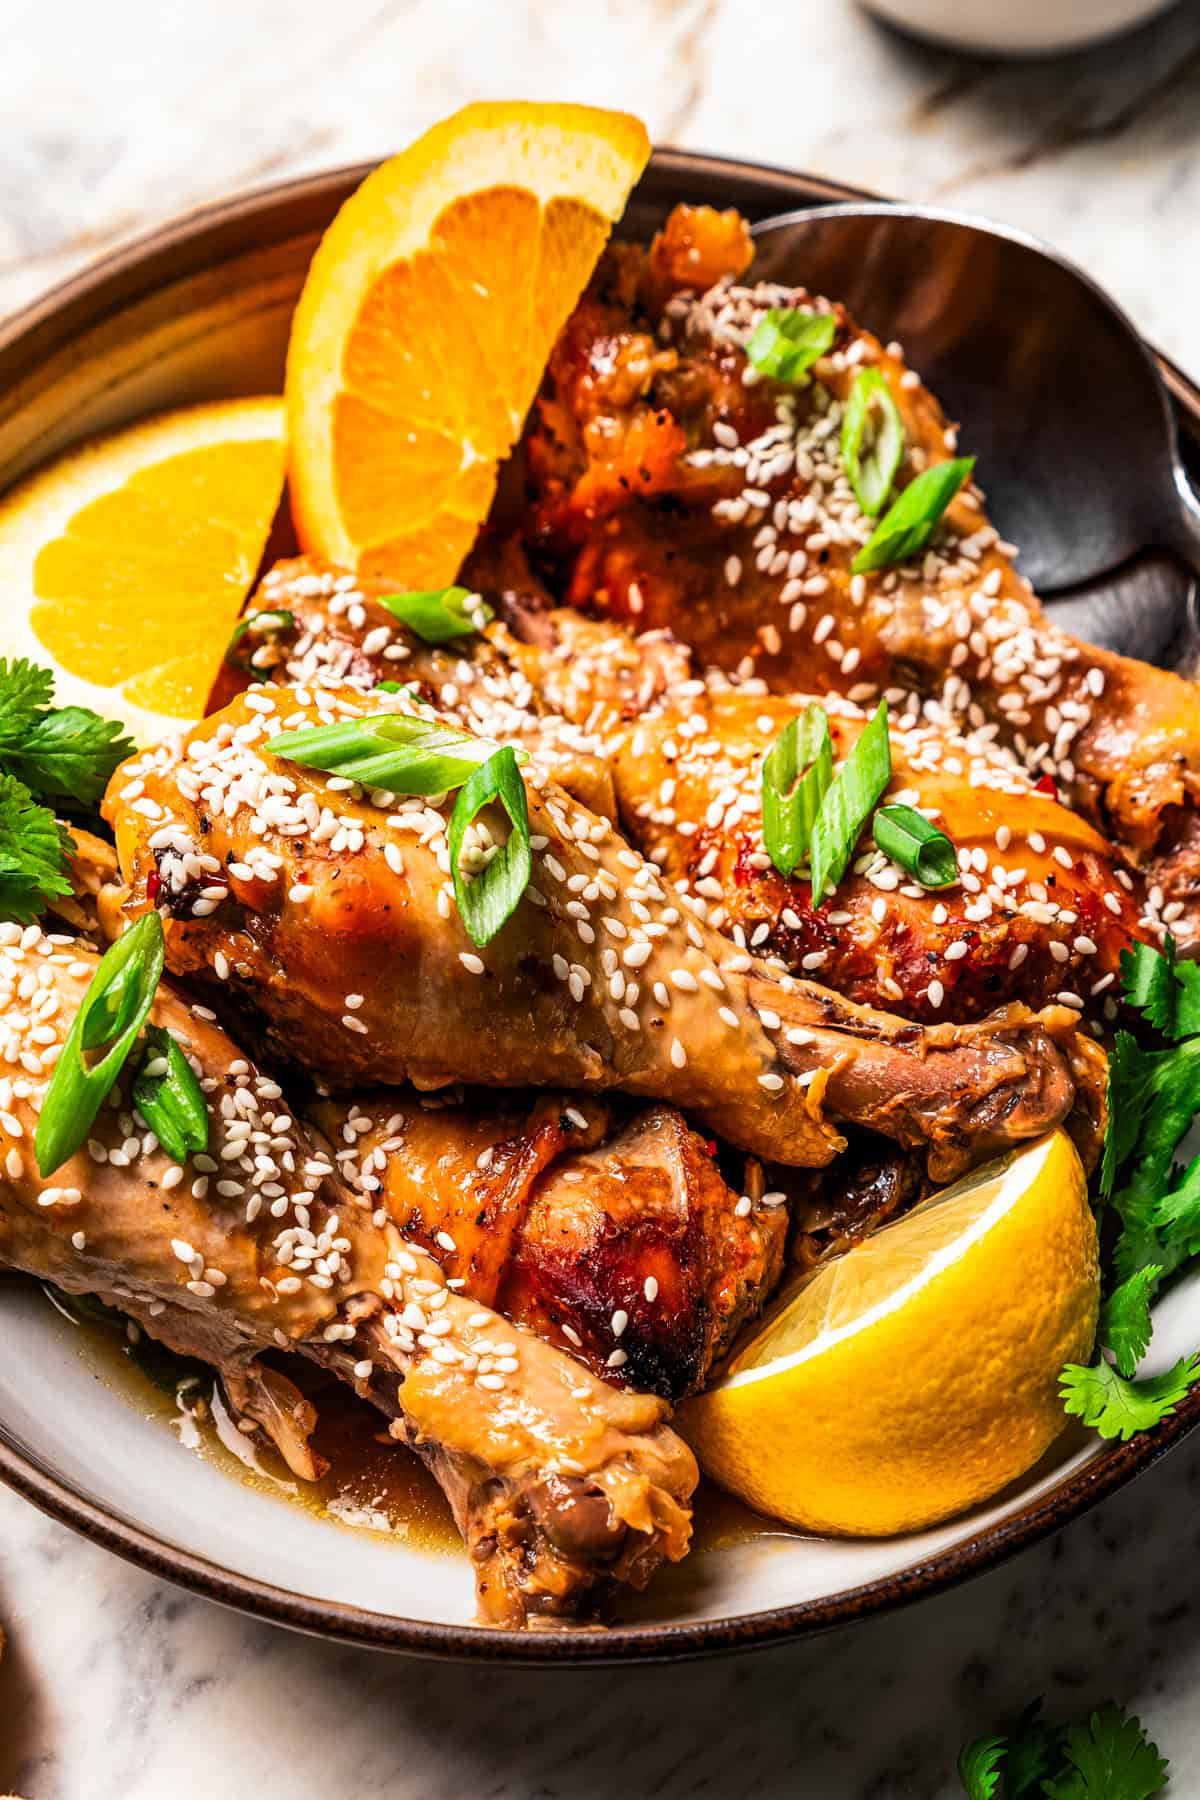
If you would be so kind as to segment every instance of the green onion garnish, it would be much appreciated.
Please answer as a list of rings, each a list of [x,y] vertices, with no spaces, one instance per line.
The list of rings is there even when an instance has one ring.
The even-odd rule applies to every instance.
[[[176,1039],[165,1028],[149,1025],[145,1031],[146,1052],[132,1085],[132,1100],[168,1157],[181,1165],[190,1156],[208,1150],[209,1120],[205,1099],[191,1065]]]
[[[789,721],[767,752],[762,763],[762,813],[764,844],[776,869],[786,878],[807,854],[813,826],[833,777],[832,747],[827,714],[818,702],[810,702],[802,716]]]
[[[428,721],[396,713],[280,734],[268,740],[265,747],[273,755],[304,766],[343,776],[370,788],[384,789],[405,795],[424,796],[446,793],[462,786],[499,749],[495,743]]]
[[[873,835],[877,847],[926,888],[936,889],[954,884],[958,878],[957,854],[951,839],[920,813],[907,805],[893,805],[878,809],[873,820]]]
[[[805,383],[809,367],[831,348],[836,334],[836,321],[831,313],[818,313],[803,309],[773,309],[769,310],[756,327],[746,346],[746,355],[753,366],[764,375],[784,382]]]
[[[846,760],[838,770],[828,790],[812,832],[810,847],[812,902],[819,905],[826,891],[832,894],[845,871],[861,831],[892,776],[886,701],[881,702]]]
[[[67,1036],[43,1100],[35,1141],[35,1154],[40,1175],[46,1179],[79,1148],[115,1082],[150,1011],[163,967],[164,941],[161,919],[156,911],[144,915],[102,956]],[[106,1048],[99,1061],[86,1061],[87,1053]]]
[[[973,470],[975,458],[952,459],[925,470],[908,485],[881,520],[867,543],[853,559],[853,573],[861,573],[902,563],[923,549],[929,542],[945,511]]]
[[[451,818],[448,835],[450,861],[458,909],[470,938],[478,946],[485,945],[494,937],[514,911],[531,877],[532,863],[526,791],[513,748],[507,746],[497,750],[462,786]],[[511,827],[507,841],[474,876],[460,866],[467,829],[484,808],[498,801],[507,813]]]
[[[841,437],[842,457],[850,483],[863,513],[877,516],[887,501],[904,450],[905,434],[901,417],[884,375],[877,368],[863,368],[856,377],[843,418]]]
[[[289,609],[269,609],[250,613],[237,624],[226,648],[224,660],[228,665],[249,673],[259,679],[265,678],[266,671],[256,667],[252,656],[246,661],[234,656],[235,648],[250,631],[267,637],[290,631],[294,628],[294,615]]]
[[[381,604],[427,643],[439,644],[480,631],[494,616],[494,612],[479,596],[459,585],[442,590],[406,592],[382,597]]]

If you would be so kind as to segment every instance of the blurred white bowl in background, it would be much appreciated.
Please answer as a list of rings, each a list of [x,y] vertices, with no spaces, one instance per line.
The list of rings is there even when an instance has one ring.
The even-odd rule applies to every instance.
[[[905,29],[960,49],[1003,55],[1032,55],[1076,49],[1134,26],[1167,9],[1175,0],[867,0],[868,9]]]

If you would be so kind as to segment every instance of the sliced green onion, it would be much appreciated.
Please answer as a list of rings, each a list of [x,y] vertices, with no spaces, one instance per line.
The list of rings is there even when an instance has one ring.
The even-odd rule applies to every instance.
[[[382,597],[381,604],[427,643],[439,644],[480,631],[494,616],[494,611],[476,594],[460,585],[440,590],[406,592]]]
[[[40,1175],[46,1179],[79,1148],[115,1082],[150,1011],[163,967],[164,947],[162,924],[157,911],[144,914],[101,958],[67,1036],[44,1097],[35,1139],[35,1154]],[[86,1052],[109,1046],[99,1061],[86,1061]]]
[[[463,786],[475,769],[497,753],[497,744],[439,724],[400,713],[395,713],[281,734],[268,740],[265,747],[271,754],[299,765],[344,776],[366,786],[414,796],[442,794]]]
[[[878,848],[926,888],[936,889],[954,884],[958,879],[957,854],[952,840],[920,813],[907,805],[893,805],[878,809],[873,820],[873,837]]]
[[[882,701],[832,781],[812,832],[810,847],[813,905],[819,904],[826,893],[834,892],[853,853],[861,831],[892,776],[886,701]]]
[[[81,1032],[82,1049],[89,1053],[110,1043],[125,1030],[142,1001],[142,972],[139,962],[135,959],[124,963],[103,990],[97,993],[85,1017]]]
[[[478,946],[485,945],[494,937],[514,911],[531,877],[532,863],[526,791],[512,747],[498,749],[461,787],[448,830],[449,855],[458,909],[470,938]],[[461,868],[462,849],[468,828],[484,808],[498,801],[507,813],[511,827],[508,840],[475,876]]]
[[[819,313],[799,308],[777,309],[769,310],[756,327],[746,346],[746,355],[753,366],[763,374],[774,379],[794,383],[805,383],[809,367],[832,347],[836,333],[836,322],[832,313]]]
[[[168,1156],[178,1164],[208,1149],[209,1119],[205,1098],[190,1064],[177,1040],[165,1028],[149,1025],[145,1031],[146,1052],[131,1087],[132,1100]],[[157,1063],[166,1065],[151,1073]]]
[[[844,413],[841,436],[842,459],[853,490],[863,512],[871,516],[879,514],[886,502],[904,451],[905,435],[902,419],[884,374],[876,368],[864,368],[858,372]]]
[[[949,505],[973,471],[975,458],[951,459],[926,469],[906,487],[881,520],[865,546],[858,552],[852,564],[853,573],[861,573],[902,563],[925,548]]]
[[[776,869],[786,878],[808,852],[813,827],[832,778],[833,762],[828,717],[820,703],[810,702],[802,716],[789,721],[765,755],[762,766],[762,813],[764,844]]]
[[[294,627],[294,615],[289,609],[268,609],[250,613],[237,624],[226,648],[224,660],[229,665],[263,680],[266,672],[255,667],[252,655],[247,661],[237,657],[233,654],[237,646],[248,633],[252,632],[266,636],[291,631]]]

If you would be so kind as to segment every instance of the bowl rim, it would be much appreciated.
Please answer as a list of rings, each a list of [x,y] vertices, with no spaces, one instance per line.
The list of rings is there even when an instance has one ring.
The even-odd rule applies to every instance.
[[[585,1667],[618,1662],[668,1662],[772,1645],[891,1611],[983,1573],[1085,1512],[1148,1469],[1200,1424],[1199,1386],[1157,1428],[1126,1443],[1110,1445],[1040,1499],[910,1568],[822,1597],[720,1618],[525,1634],[488,1627],[415,1620],[296,1593],[223,1567],[107,1510],[0,1430],[0,1480],[47,1515],[149,1572],[226,1606],[338,1643],[456,1661],[485,1660],[519,1666]],[[0,324],[0,390],[80,334],[167,284],[244,253],[322,230],[336,205],[377,165],[373,160],[261,185],[171,216],[54,285]],[[731,200],[745,186],[764,199],[759,216],[815,205],[884,197],[831,179],[746,160],[666,148],[655,150],[645,179],[660,187],[693,188]],[[1200,442],[1200,389],[1168,358],[1149,345],[1187,435]],[[287,227],[264,239],[262,224],[277,217]]]

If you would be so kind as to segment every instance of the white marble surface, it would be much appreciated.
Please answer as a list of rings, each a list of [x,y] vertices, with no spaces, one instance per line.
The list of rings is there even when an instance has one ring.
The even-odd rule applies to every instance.
[[[1200,7],[1192,0],[1127,42],[1052,64],[1005,68],[918,47],[878,28],[844,0],[342,0],[327,6],[289,0],[0,0],[0,311],[19,305],[84,261],[168,213],[232,188],[387,150],[466,97],[520,93],[622,104],[644,114],[657,140],[753,156],[994,215],[1044,234],[1108,283],[1148,334],[1194,372],[1200,365]],[[1074,1712],[1111,1694],[1141,1710],[1177,1769],[1171,1793],[1200,1796],[1200,1442],[1192,1442],[1126,1492],[1056,1538],[962,1591],[812,1644],[677,1670],[521,1674],[428,1665],[336,1649],[246,1621],[124,1566],[0,1490],[0,1614],[10,1638],[0,1669],[0,1785],[33,1800],[279,1800],[319,1795],[588,1800],[593,1796],[785,1795],[825,1800],[953,1795],[956,1746],[1041,1691],[1053,1711]]]

